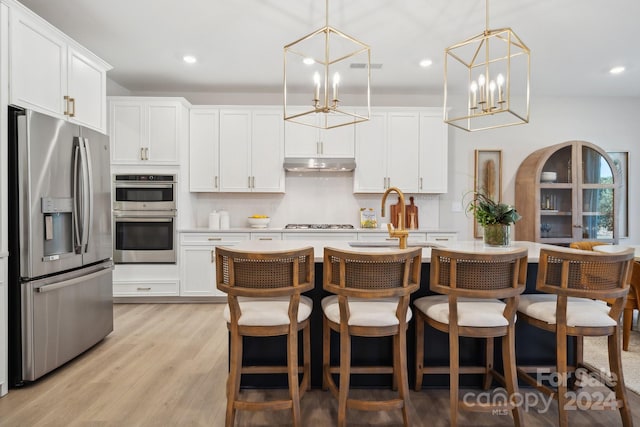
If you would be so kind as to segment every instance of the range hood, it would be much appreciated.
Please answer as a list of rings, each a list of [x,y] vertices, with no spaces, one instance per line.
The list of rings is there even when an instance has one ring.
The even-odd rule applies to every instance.
[[[308,157],[304,158],[285,158],[284,164],[284,168],[286,171],[299,172],[342,172],[353,171],[356,166],[355,159],[351,158],[315,158]]]

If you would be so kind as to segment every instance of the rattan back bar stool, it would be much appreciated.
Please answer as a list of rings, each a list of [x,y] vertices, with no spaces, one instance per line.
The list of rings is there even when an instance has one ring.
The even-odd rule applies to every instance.
[[[558,401],[559,426],[569,426],[567,409],[571,406],[567,392],[569,376],[579,367],[592,371],[592,366],[582,364],[581,355],[578,350],[576,366],[569,366],[567,350],[567,336],[578,337],[579,343],[583,336],[608,336],[608,348],[611,377],[605,379],[604,384],[613,388],[624,426],[631,426],[633,422],[628,404],[621,363],[621,330],[619,322],[629,288],[630,273],[634,255],[633,249],[628,249],[609,254],[582,251],[541,249],[537,276],[536,289],[542,294],[529,294],[521,297],[518,308],[518,319],[539,328],[556,333],[556,369],[557,387],[552,387],[540,381],[537,374],[545,367],[532,367],[518,366],[518,375],[530,384]],[[602,400],[594,399],[595,407],[602,409]],[[603,372],[597,368],[592,374],[599,378]],[[588,402],[580,402],[579,408],[584,408]],[[605,397],[605,402],[611,401]],[[536,377],[531,376],[535,371]]]
[[[312,247],[296,250],[260,253],[236,251],[229,248],[217,247],[216,252],[216,273],[217,287],[228,295],[228,304],[223,313],[230,333],[230,368],[227,383],[227,405],[225,426],[233,427],[237,410],[291,410],[293,425],[300,426],[300,398],[310,386],[310,336],[309,319],[313,304],[311,299],[301,294],[314,288],[314,252]],[[264,366],[242,367],[242,336],[265,337],[287,335],[287,366]],[[283,373],[288,375],[289,399],[261,402],[248,401],[240,399],[240,382],[242,373],[261,374]],[[303,367],[298,366],[298,333],[303,330]],[[300,384],[299,375],[300,370],[304,374]]]
[[[323,388],[331,391],[338,401],[338,426],[346,426],[346,408],[371,411],[402,409],[404,426],[410,426],[409,415],[409,393],[407,373],[406,340],[407,323],[411,317],[409,305],[410,294],[418,290],[420,284],[421,262],[421,248],[369,253],[345,251],[325,247],[324,254],[323,286],[325,290],[333,294],[322,299],[323,319]],[[351,336],[372,337],[393,336],[393,366],[351,366]],[[386,400],[361,400],[349,398],[350,374],[393,374],[393,385],[398,387],[398,398]],[[332,330],[340,334],[340,355],[339,367],[330,365],[330,339]],[[333,374],[339,374],[339,387],[334,383]]]
[[[510,397],[516,396],[518,392],[515,358],[515,316],[519,295],[525,290],[527,269],[528,251],[525,247],[491,253],[474,253],[433,248],[431,253],[430,286],[431,291],[441,294],[417,299],[414,303],[416,310],[416,390],[421,390],[424,375],[450,373],[450,423],[457,426],[458,410],[486,411],[505,410],[511,411],[516,425],[523,425],[523,413],[509,398],[500,406],[478,405],[459,398],[459,374],[484,374],[484,389],[489,388],[494,376],[503,382]],[[449,335],[450,366],[425,366],[424,360],[425,352],[424,327],[425,323]],[[485,366],[459,366],[459,337],[470,337],[486,339]],[[495,337],[502,337],[502,353],[504,377],[493,370],[493,341]]]

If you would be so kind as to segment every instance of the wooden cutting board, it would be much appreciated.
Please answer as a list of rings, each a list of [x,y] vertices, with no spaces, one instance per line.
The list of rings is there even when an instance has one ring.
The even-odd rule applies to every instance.
[[[399,219],[401,215],[402,212],[401,203],[399,199],[395,205],[390,205],[390,221],[394,228],[397,228],[399,225]]]
[[[410,204],[406,205],[406,210],[405,227],[408,229],[419,229],[418,220],[418,207],[414,203],[414,197],[410,197]]]

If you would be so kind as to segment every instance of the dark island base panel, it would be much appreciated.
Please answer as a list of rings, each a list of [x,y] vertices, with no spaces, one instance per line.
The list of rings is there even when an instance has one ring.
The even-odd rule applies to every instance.
[[[541,330],[524,323],[516,323],[516,352],[518,365],[551,365],[555,363],[555,335]],[[306,294],[313,299],[314,305],[311,320],[311,382],[313,388],[322,388],[322,326],[321,299],[328,295],[322,288],[322,263],[317,263],[315,268],[316,282],[315,289]],[[243,365],[253,365],[286,364],[286,337],[269,337],[263,338],[245,337],[243,344]],[[352,360],[354,365],[392,365],[392,341],[391,337],[377,338],[352,337]],[[448,335],[425,325],[425,366],[449,366],[449,350]],[[478,365],[484,363],[485,340],[461,337],[460,342],[460,355],[461,365]],[[253,375],[242,375],[241,387],[246,388],[287,388],[287,379],[285,374]],[[351,375],[351,383],[353,387],[384,387],[391,386],[391,375]],[[415,383],[415,324],[412,318],[407,334],[407,350],[409,381],[411,389]],[[449,385],[448,375],[425,375],[422,386],[429,388],[443,388]],[[412,296],[412,300],[432,294],[429,290],[429,263],[422,265],[421,289]],[[460,375],[460,383],[462,387],[480,387],[482,383],[482,375]],[[537,263],[528,265],[527,293],[534,293],[537,268]],[[339,335],[332,331],[331,359],[337,366],[339,358]],[[495,338],[494,365],[498,371],[502,371],[501,338]],[[569,360],[574,361],[575,339],[571,339],[569,345]],[[299,356],[302,364],[302,332],[299,336],[300,349]]]

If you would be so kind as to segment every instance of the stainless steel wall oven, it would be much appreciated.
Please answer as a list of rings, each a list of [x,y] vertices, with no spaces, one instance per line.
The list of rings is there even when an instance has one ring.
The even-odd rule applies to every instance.
[[[115,175],[113,183],[114,205],[113,215],[114,245],[114,262],[119,264],[130,263],[176,263],[176,182],[175,175]]]

